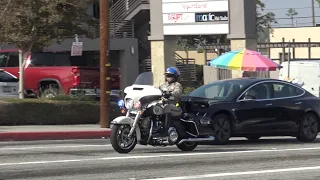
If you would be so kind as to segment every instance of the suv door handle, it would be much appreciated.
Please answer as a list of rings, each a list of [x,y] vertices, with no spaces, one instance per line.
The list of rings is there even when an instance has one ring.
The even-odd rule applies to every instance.
[[[266,106],[270,106],[274,104],[270,103],[268,104],[266,104]]]
[[[298,105],[303,103],[302,102],[297,102],[294,104]]]

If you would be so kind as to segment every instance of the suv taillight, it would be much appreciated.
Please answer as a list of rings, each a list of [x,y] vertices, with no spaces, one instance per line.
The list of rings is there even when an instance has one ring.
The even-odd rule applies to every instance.
[[[72,74],[74,75],[73,80],[73,85],[76,86],[80,84],[80,73],[79,69],[75,68],[72,68]]]

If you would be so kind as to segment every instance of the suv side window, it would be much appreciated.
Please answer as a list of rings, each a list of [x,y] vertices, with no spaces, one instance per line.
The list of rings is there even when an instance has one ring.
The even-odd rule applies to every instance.
[[[71,66],[70,56],[68,54],[64,53],[53,53],[52,55],[54,59],[54,65],[57,66]]]
[[[278,82],[274,82],[273,85],[274,94],[274,98],[284,98],[289,97],[302,95],[305,92],[299,88],[295,87],[295,86],[284,83]]]
[[[6,67],[7,63],[7,58],[8,60],[7,56],[7,53],[0,53],[0,67]]]
[[[49,54],[51,53],[42,52],[38,52],[40,53],[32,53],[31,58],[31,64],[29,65],[37,67],[38,66],[54,66],[54,59],[52,55]]]
[[[35,52],[37,53],[32,53],[31,60],[31,65],[35,67],[40,66],[70,66],[71,64],[70,59],[68,54],[64,53],[60,53],[42,52]]]
[[[19,53],[17,52],[2,52],[4,53],[0,53],[0,67],[19,67]]]
[[[17,52],[11,52],[9,53],[8,54],[8,58],[7,67],[19,67],[19,53]]]

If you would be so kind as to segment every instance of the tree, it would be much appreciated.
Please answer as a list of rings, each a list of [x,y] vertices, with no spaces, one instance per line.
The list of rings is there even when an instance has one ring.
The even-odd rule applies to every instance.
[[[272,12],[270,12],[264,13],[265,8],[265,4],[260,0],[256,0],[257,14],[257,24],[256,22],[258,38],[257,41],[260,42],[265,42],[269,37],[270,33],[274,32],[273,31],[271,25],[277,23],[275,16],[276,15]]]
[[[190,47],[193,46],[191,45],[196,43],[192,42],[195,40],[192,38],[188,38],[180,36],[180,37],[177,38],[177,45],[181,47],[185,52],[188,60],[189,58],[189,52],[188,54]]]
[[[298,15],[298,14],[295,9],[292,8],[288,9],[287,13],[285,14],[290,17],[292,22],[292,28],[294,25],[294,16]]]
[[[38,51],[48,46],[56,41],[58,43],[62,41],[66,38],[71,37],[75,34],[88,34],[89,28],[96,22],[87,12],[88,6],[93,0],[15,0],[8,4],[8,0],[0,0],[0,7],[7,7],[7,11],[5,12],[0,20],[0,42],[3,44],[9,44],[14,45],[20,50],[20,59],[19,64],[20,68],[19,83],[20,81],[19,90],[19,94],[20,98],[23,98],[23,86],[24,76],[23,69],[25,62],[24,60],[31,51]]]
[[[263,13],[265,8],[265,4],[260,0],[256,0],[257,14],[257,22],[256,24],[257,28],[257,32],[264,32],[266,30],[272,30],[272,29],[271,25],[277,23],[276,19],[275,18],[275,14],[272,12]]]
[[[256,22],[258,38],[258,42],[264,42],[268,37],[270,32],[272,32],[272,27],[270,26],[274,23],[278,23],[277,22],[275,18],[275,13],[271,12],[264,13],[265,5],[261,0],[256,0],[257,22]],[[214,43],[226,43],[228,42],[227,37],[227,35],[214,35],[210,36],[182,36],[177,39],[188,39],[188,41],[185,41],[191,44],[187,44],[188,48],[193,47],[197,47],[198,49],[201,43],[201,42]],[[181,47],[181,42],[180,45]]]

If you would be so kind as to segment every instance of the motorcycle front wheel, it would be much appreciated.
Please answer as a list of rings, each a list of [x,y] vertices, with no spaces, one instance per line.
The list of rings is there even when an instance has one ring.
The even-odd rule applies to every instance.
[[[128,135],[130,131],[131,128],[130,125],[116,124],[112,126],[110,139],[113,149],[119,153],[128,153],[132,151],[135,147],[137,143],[137,139],[135,133],[129,138]]]

